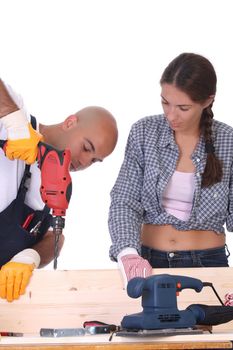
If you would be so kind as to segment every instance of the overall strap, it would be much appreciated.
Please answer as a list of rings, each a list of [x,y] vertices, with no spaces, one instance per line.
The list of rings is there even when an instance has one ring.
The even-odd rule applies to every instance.
[[[0,140],[0,147],[3,148],[6,141],[7,140]]]
[[[29,180],[31,178],[30,165],[26,164],[25,167],[24,175],[23,176],[18,190],[18,194],[21,193],[24,197],[25,198],[26,193],[28,189],[27,184],[27,180]],[[35,117],[31,115],[31,123],[32,127],[36,130],[36,126],[37,124],[36,119]]]
[[[25,170],[23,178],[25,177],[24,182],[22,178],[21,185],[23,181],[23,185],[25,188],[25,183],[27,180],[27,179],[31,177],[30,169],[30,165],[27,165],[26,163]],[[43,221],[45,217],[49,214],[50,210],[50,208],[45,205],[42,211],[42,214],[41,221]],[[35,117],[31,115],[31,123],[32,127],[36,130],[37,124],[36,118]],[[26,190],[27,192],[27,188],[26,186]],[[25,194],[26,196],[26,191]]]
[[[31,115],[30,118],[31,116],[31,123],[32,127],[36,130],[37,122],[35,117]]]

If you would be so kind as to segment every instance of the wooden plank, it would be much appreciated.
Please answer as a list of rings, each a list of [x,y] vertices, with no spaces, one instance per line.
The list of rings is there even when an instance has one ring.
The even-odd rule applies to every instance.
[[[21,338],[21,343],[18,339],[11,337],[4,337],[0,343],[0,350],[2,346],[4,350],[9,349],[16,349],[18,350],[23,349],[27,350],[28,349],[81,349],[112,350],[116,349],[120,350],[125,349],[131,350],[154,349],[219,349],[232,348],[232,343],[229,339],[232,337],[233,333],[224,332],[226,333],[220,333],[204,335],[186,336],[164,337],[157,338],[152,337],[146,338],[132,338],[134,339],[119,337],[113,338],[112,342],[109,342],[109,337],[106,335],[90,336],[85,337],[53,338],[44,338],[29,336]]]
[[[120,276],[117,270],[93,270],[71,271],[59,271],[36,270],[33,274],[30,284],[27,288],[26,294],[16,301],[9,303],[4,300],[0,299],[0,331],[8,330],[14,332],[35,333],[39,332],[40,328],[56,328],[81,327],[84,321],[91,320],[97,320],[109,323],[121,324],[120,323],[124,315],[141,311],[141,299],[133,299],[127,296],[126,290],[123,290]],[[226,292],[233,290],[233,268],[187,268],[185,269],[154,269],[153,274],[165,273],[189,276],[213,283],[221,298],[223,298]],[[219,303],[211,289],[209,287],[204,289],[200,294],[192,290],[185,290],[181,292],[178,301],[179,308],[182,309],[193,303],[201,303],[209,305],[218,305]],[[219,330],[233,330],[233,321],[215,328]]]
[[[33,335],[27,335],[18,339],[15,337],[2,337],[0,344],[4,349],[8,346],[23,346],[27,347],[40,346],[63,346],[69,348],[74,346],[94,348],[103,347],[114,349],[123,347],[130,348],[133,343],[135,349],[150,348],[151,345],[155,348],[167,348],[179,345],[179,348],[183,349],[188,344],[189,348],[209,348],[214,348],[215,344],[220,344],[224,344],[224,348],[232,348],[232,343],[231,341],[233,334],[232,332],[225,332],[223,333],[217,332],[214,334],[186,335],[164,337],[148,337],[144,338],[136,337],[128,338],[113,336],[111,343],[109,340],[109,335],[92,335],[80,337],[46,338]]]
[[[185,343],[175,342],[177,343],[162,343],[158,344],[152,343],[143,343],[137,344],[133,343],[129,344],[104,344],[72,345],[29,345],[31,346],[24,345],[20,345],[14,346],[10,345],[8,346],[4,346],[4,350],[30,350],[28,349],[35,350],[154,350],[158,349],[165,350],[177,350],[181,349],[185,350],[192,349],[232,349],[232,342],[203,342],[195,343],[191,342]]]

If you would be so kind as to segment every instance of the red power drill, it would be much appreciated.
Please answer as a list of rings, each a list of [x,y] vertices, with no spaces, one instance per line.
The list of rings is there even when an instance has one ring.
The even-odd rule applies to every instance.
[[[72,186],[71,177],[69,172],[71,159],[71,153],[69,149],[62,150],[58,150],[51,146],[43,142],[39,142],[38,147],[38,166],[41,171],[41,184],[40,191],[43,202],[52,210],[53,220],[53,230],[55,238],[54,253],[54,269],[57,269],[58,248],[58,244],[60,236],[65,225],[65,221],[64,217],[66,213],[72,192]]]
[[[69,149],[59,150],[43,142],[39,142],[38,147],[38,154],[37,158],[38,162],[38,166],[41,171],[41,184],[40,191],[43,202],[52,210],[53,220],[52,226],[55,237],[54,254],[54,269],[57,269],[58,248],[58,244],[60,236],[65,225],[65,220],[63,217],[66,213],[72,192],[72,186],[71,177],[69,172],[71,159],[71,153]],[[4,149],[6,145],[7,140],[0,140],[0,147]]]

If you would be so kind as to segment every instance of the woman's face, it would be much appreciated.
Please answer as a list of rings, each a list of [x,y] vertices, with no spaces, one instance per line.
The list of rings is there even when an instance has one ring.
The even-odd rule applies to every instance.
[[[198,130],[203,109],[207,107],[212,101],[208,99],[205,103],[200,103],[192,101],[188,95],[180,90],[172,84],[167,84],[165,83],[161,85],[161,101],[165,115],[171,128],[176,132],[194,132]]]

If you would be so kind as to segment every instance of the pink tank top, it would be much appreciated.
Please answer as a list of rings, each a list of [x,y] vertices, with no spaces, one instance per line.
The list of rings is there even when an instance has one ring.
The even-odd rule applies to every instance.
[[[190,173],[175,171],[168,183],[163,194],[162,202],[163,206],[168,213],[176,217],[181,220],[186,221],[189,219],[192,207],[193,198],[194,194],[194,173]]]

